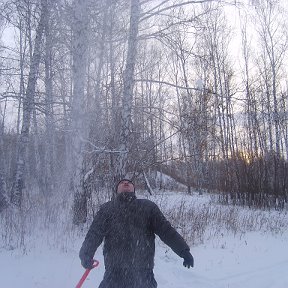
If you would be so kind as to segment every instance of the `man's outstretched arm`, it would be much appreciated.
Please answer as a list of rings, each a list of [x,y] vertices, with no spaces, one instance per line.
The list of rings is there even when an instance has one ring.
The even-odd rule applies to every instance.
[[[167,245],[179,256],[184,259],[183,265],[188,268],[193,267],[194,265],[194,259],[190,252],[190,249],[186,242],[183,238],[165,217],[156,204],[154,206],[152,216],[152,226],[154,231],[166,245]]]

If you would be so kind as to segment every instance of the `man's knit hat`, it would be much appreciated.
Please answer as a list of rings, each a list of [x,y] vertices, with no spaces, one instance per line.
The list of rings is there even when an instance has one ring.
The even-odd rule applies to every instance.
[[[124,181],[127,181],[133,184],[134,190],[135,193],[135,185],[132,180],[131,180],[127,178],[124,178],[122,179],[117,183],[116,188],[116,192],[117,194],[117,190],[120,183]]]

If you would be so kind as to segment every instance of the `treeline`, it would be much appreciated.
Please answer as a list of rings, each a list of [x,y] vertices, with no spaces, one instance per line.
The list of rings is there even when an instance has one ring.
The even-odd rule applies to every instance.
[[[175,177],[189,187],[222,191],[221,198],[227,202],[251,205],[284,207],[287,199],[288,118],[287,75],[286,67],[288,38],[287,33],[287,13],[280,1],[268,0],[238,3],[218,1],[168,1],[110,0],[104,1],[76,0],[72,1],[56,0],[8,0],[0,4],[0,17],[2,37],[0,55],[0,207],[14,205],[21,210],[30,196],[36,192],[47,199],[55,193],[68,193],[74,197],[73,220],[75,224],[85,222],[87,215],[87,204],[91,193],[105,187],[111,191],[116,180],[130,173],[148,185],[156,170],[172,174],[181,171]]]
[[[282,209],[287,206],[288,186],[288,161],[273,152],[268,153],[262,156],[255,156],[249,157],[240,153],[226,162],[222,161],[216,164],[216,169],[208,173],[210,181],[207,182],[210,184],[207,188],[212,190],[216,188],[216,191],[222,191],[219,195],[219,199],[222,203],[229,204],[243,205],[251,207],[274,209]],[[222,175],[218,179],[217,174]]]

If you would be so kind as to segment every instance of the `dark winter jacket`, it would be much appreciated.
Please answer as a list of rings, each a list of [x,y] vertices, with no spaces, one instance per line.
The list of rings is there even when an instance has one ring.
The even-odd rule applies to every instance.
[[[177,254],[181,257],[184,250],[189,250],[188,246],[184,240],[176,230],[171,225],[161,212],[157,205],[149,200],[142,199],[138,199],[134,196],[128,200],[123,198],[120,194],[114,199],[106,203],[101,206],[92,223],[87,234],[80,251],[80,258],[88,257],[92,259],[96,250],[104,239],[104,244],[103,251],[106,271],[118,269],[132,269],[136,270],[149,269],[153,269],[154,265],[155,243],[155,234],[157,234],[163,242],[167,244]]]

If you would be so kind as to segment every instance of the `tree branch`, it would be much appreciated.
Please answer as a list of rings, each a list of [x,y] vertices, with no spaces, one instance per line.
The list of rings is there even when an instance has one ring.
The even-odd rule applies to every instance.
[[[148,11],[141,14],[139,22],[141,22],[150,18],[158,14],[171,9],[174,8],[183,6],[191,4],[199,4],[203,3],[217,1],[215,0],[198,0],[200,1],[195,0],[193,1],[189,1],[172,5],[168,6],[157,11],[154,10],[160,7],[168,1],[164,1],[159,4]],[[154,11],[156,12],[153,12]],[[145,16],[146,15],[148,16]]]

